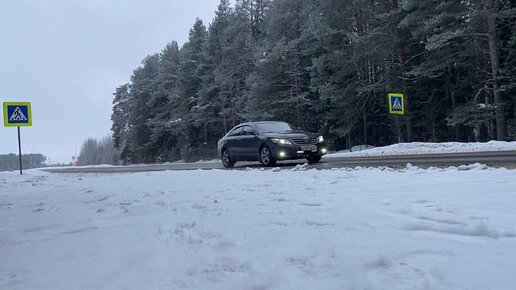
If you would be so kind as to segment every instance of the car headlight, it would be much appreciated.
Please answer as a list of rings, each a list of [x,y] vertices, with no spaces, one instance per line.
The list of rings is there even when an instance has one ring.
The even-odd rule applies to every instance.
[[[291,141],[287,139],[273,138],[270,140],[274,143],[284,145],[292,145],[292,142]]]
[[[319,136],[317,139],[317,142],[320,143],[324,142],[324,140],[323,136]]]

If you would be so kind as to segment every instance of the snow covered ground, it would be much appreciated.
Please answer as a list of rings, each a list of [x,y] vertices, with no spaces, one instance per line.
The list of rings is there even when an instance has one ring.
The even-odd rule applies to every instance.
[[[306,170],[302,165],[290,170],[241,170],[176,171],[123,174],[52,174],[29,170],[22,176],[12,173],[0,173],[0,289],[314,289],[508,289],[516,289],[516,170],[490,169],[480,165],[443,169],[432,168],[424,170],[410,166],[400,172],[385,168],[367,169]]]
[[[371,148],[364,150],[363,145],[358,152],[341,151],[324,156],[323,158],[332,158],[362,156],[373,156],[396,155],[419,154],[453,153],[462,152],[474,152],[497,151],[501,151],[516,150],[516,142],[494,141],[490,141],[485,143],[464,143],[456,142],[434,143],[423,142],[401,143],[388,146]]]

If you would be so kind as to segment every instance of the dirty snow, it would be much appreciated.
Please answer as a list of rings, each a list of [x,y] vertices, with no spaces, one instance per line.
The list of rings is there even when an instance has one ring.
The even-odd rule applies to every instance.
[[[478,164],[461,167],[421,169],[410,165],[404,170],[355,168],[316,171],[300,165],[290,170],[242,170],[176,171],[124,174],[52,174],[31,170],[21,177],[15,173],[0,173],[0,289],[333,289],[514,289],[516,281],[516,170],[493,169]]]

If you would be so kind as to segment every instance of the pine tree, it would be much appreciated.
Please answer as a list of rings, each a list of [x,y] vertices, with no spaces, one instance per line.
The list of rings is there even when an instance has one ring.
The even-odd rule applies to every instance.
[[[310,1],[281,0],[273,2],[271,7],[267,14],[264,45],[258,53],[258,59],[256,63],[256,68],[249,78],[250,90],[248,94],[248,106],[246,110],[248,118],[253,120],[276,119],[288,121],[297,126],[305,127],[313,121],[312,116],[315,100],[310,91],[310,75],[308,70],[311,65],[311,57],[305,44],[309,43],[304,37],[303,30],[306,25],[306,20],[310,11]]]
[[[151,109],[153,94],[156,89],[155,87],[158,74],[159,62],[159,55],[155,54],[147,57],[142,62],[142,66],[135,70],[131,79],[132,83],[128,101],[128,121],[129,131],[127,137],[128,157],[128,161],[132,163],[147,163],[155,161],[155,153],[149,145],[150,139],[152,132],[149,126],[149,122],[154,116]]]
[[[201,86],[198,93],[199,97],[199,110],[197,111],[196,118],[203,132],[202,143],[205,147],[203,151],[212,151],[208,148],[214,148],[218,139],[226,132],[222,116],[224,105],[221,94],[223,89],[220,83],[217,79],[217,70],[221,63],[230,56],[226,55],[224,51],[230,40],[225,37],[227,28],[231,23],[231,18],[233,13],[228,0],[221,0],[215,17],[208,30],[208,36],[202,51],[203,58],[204,62],[201,70],[203,73]]]
[[[322,52],[315,58],[312,83],[312,87],[319,92],[325,108],[325,130],[335,142],[337,147],[342,148],[343,144],[358,143],[390,144],[392,137],[391,129],[386,114],[385,94],[389,75],[387,68],[393,66],[390,60],[394,50],[393,38],[387,37],[389,33],[385,25],[381,23],[381,17],[385,18],[386,6],[374,1],[334,2],[321,2],[313,15],[312,26]],[[375,46],[379,49],[369,49]]]
[[[348,57],[352,51],[351,40],[352,20],[344,15],[351,15],[351,3],[344,1],[322,1],[314,12],[310,23],[310,27],[322,51],[313,61],[313,66],[311,82],[311,87],[319,94],[322,101],[324,115],[326,138],[334,141],[340,150],[347,139],[354,126],[352,109],[354,106],[350,100],[353,95],[353,87],[355,72],[352,63]]]
[[[246,24],[245,31],[250,30],[252,39],[255,41],[262,39],[266,28],[265,29],[266,14],[271,6],[273,2],[272,0],[237,0],[235,6],[237,11],[241,16],[245,15],[247,26]]]
[[[179,75],[179,48],[177,42],[173,41],[166,46],[162,51],[159,57],[159,64],[157,77],[154,91],[148,105],[152,113],[152,118],[148,121],[148,125],[151,132],[149,147],[155,152],[158,161],[172,161],[180,158],[177,148],[177,136],[173,129],[176,118],[174,109],[179,99],[178,90],[179,83],[178,79]]]
[[[205,74],[205,61],[203,57],[203,50],[207,37],[207,32],[202,20],[197,19],[194,24],[193,28],[190,30],[188,42],[183,46],[180,52],[179,65],[179,70],[178,103],[177,101],[174,115],[177,116],[174,125],[174,130],[178,138],[178,146],[181,156],[185,160],[191,160],[200,154],[198,150],[202,141],[202,122],[195,117],[200,115],[199,96],[199,91],[203,82],[201,76]]]
[[[499,90],[498,80],[499,68],[499,60],[497,42],[496,4],[496,0],[486,0],[488,32],[489,53],[491,66],[492,83],[492,87],[496,109],[496,118],[497,140],[504,141],[506,136],[506,129],[505,106],[503,98]]]
[[[252,26],[248,26],[250,17],[251,17],[243,7],[237,4],[235,8],[235,12],[231,15],[230,23],[223,32],[222,39],[225,44],[222,48],[222,52],[224,56],[215,71],[215,78],[220,90],[220,101],[223,106],[222,111],[224,126],[224,130],[226,131],[240,122],[246,120],[245,111],[247,86],[246,82],[247,78],[254,68],[253,44],[257,43],[253,37]]]
[[[506,57],[502,64],[500,72],[500,81],[501,83],[500,90],[503,95],[507,96],[506,98],[508,101],[508,108],[512,107],[512,111],[513,112],[509,111],[509,115],[512,120],[512,123],[509,127],[509,136],[512,140],[516,140],[516,21],[513,20],[512,27],[512,36],[507,43],[506,53]]]
[[[129,110],[128,105],[130,85],[129,84],[125,84],[116,88],[114,95],[113,106],[113,111],[111,116],[112,124],[112,131],[113,145],[115,150],[113,162],[116,164],[120,162],[125,163],[127,162],[128,154],[127,149],[127,135],[129,130],[129,126],[128,122],[129,118]]]

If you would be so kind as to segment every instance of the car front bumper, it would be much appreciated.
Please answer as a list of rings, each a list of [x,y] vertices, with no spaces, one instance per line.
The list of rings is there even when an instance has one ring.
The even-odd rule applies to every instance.
[[[313,156],[322,156],[326,154],[327,150],[325,144],[312,145],[316,147],[310,148],[309,144],[305,146],[295,145],[297,144],[289,145],[284,145],[274,144],[271,148],[271,152],[273,156],[276,160],[288,160],[305,158]]]

